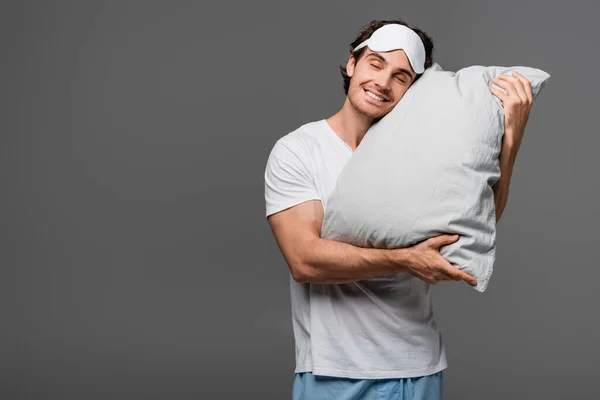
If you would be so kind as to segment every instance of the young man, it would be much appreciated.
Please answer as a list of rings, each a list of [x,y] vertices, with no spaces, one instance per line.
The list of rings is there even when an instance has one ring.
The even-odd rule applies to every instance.
[[[475,286],[473,277],[454,267],[439,254],[440,247],[457,241],[457,236],[441,235],[404,249],[367,249],[320,238],[320,231],[328,196],[335,184],[338,175],[372,124],[392,110],[409,88],[432,63],[433,44],[428,35],[400,20],[370,22],[351,45],[351,55],[342,73],[347,97],[341,109],[331,117],[308,123],[279,139],[270,153],[265,172],[266,215],[274,236],[291,272],[290,281],[296,364],[293,399],[351,399],[390,398],[435,400],[442,398],[443,371],[447,366],[444,344],[432,314],[430,285],[441,281],[464,280]],[[506,204],[512,170],[533,100],[529,82],[521,75],[502,77],[494,82],[508,93],[489,88],[502,101],[505,112],[505,133],[500,157],[501,177],[494,187],[498,220]],[[370,285],[369,296],[359,285]]]

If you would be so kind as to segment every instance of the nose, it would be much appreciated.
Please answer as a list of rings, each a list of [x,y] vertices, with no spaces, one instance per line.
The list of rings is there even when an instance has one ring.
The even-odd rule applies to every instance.
[[[375,76],[374,82],[382,91],[386,91],[390,90],[390,81],[391,77],[386,73],[385,72],[381,72]]]

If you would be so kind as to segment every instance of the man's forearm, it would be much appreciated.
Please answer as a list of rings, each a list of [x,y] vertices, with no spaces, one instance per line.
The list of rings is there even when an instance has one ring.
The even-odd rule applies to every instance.
[[[495,183],[493,187],[496,215],[496,222],[497,224],[506,207],[508,199],[511,179],[516,158],[519,146],[512,143],[505,143],[502,150],[499,158],[501,174],[499,180]]]
[[[508,198],[509,190],[509,184],[508,180],[504,178],[500,178],[500,180],[493,186],[495,206],[496,212],[495,211],[496,216],[496,223],[498,223],[506,206]]]
[[[404,265],[410,260],[411,254],[409,249],[392,249],[394,250],[357,247],[346,243],[317,238],[307,245],[305,249],[299,269],[302,273],[298,280],[305,282],[334,284],[347,283],[392,273],[409,271]]]

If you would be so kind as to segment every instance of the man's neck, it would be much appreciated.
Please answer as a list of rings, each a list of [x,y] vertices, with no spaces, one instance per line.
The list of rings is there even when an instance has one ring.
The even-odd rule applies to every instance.
[[[360,113],[352,106],[347,97],[343,106],[338,112],[327,119],[327,122],[335,133],[354,150],[357,148],[367,131],[376,120],[373,118]]]

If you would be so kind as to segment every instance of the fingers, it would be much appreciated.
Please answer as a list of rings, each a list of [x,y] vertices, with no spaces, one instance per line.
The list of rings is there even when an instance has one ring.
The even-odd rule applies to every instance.
[[[455,242],[459,239],[459,235],[441,235],[428,239],[428,245],[436,249],[438,249],[442,246],[454,243]]]
[[[500,75],[498,79],[506,82],[510,86],[512,85],[513,89],[518,97],[522,102],[527,102],[528,100],[522,81],[514,76],[508,76]]]
[[[464,271],[459,269],[440,256],[439,255],[439,260],[433,263],[432,264],[432,269],[426,273],[418,273],[416,276],[425,281],[431,284],[435,284],[441,281],[464,281],[473,286],[477,286],[477,279]]]
[[[420,271],[415,274],[423,280],[431,284],[436,284],[441,281],[463,280],[476,287],[478,281],[472,276],[454,266],[438,253],[440,247],[446,245],[452,244],[458,240],[460,236],[456,234],[452,235],[444,234],[426,240],[424,244],[431,249],[436,250],[434,258],[429,261],[429,271],[424,273]]]
[[[441,281],[465,281],[473,286],[477,285],[476,279],[467,274],[464,277],[459,274],[453,274],[456,276],[452,276],[446,273],[440,272],[434,277],[429,277],[417,276],[421,279],[433,285],[437,284]]]
[[[444,271],[439,277],[438,279],[440,280],[447,281],[454,281],[463,280],[459,278],[450,274],[450,273]]]
[[[533,99],[530,82],[525,77],[513,71],[513,76],[501,75],[491,80],[497,85],[504,89],[514,100],[518,99],[520,103],[528,104],[532,103]]]
[[[523,84],[524,89],[528,100],[531,104],[533,101],[533,97],[530,80],[528,80],[522,75],[517,72],[513,71],[513,75],[517,77]]]
[[[450,267],[455,270],[451,272],[450,272],[455,279],[458,280],[463,280],[472,285],[472,286],[476,286],[477,285],[477,281],[474,277],[463,271],[455,267]]]
[[[519,85],[523,85],[517,78],[505,76],[500,75],[492,80],[493,83],[505,90],[512,99],[510,100],[517,100],[520,102],[526,100],[526,96],[523,89],[519,90]]]
[[[438,269],[431,274],[427,277],[428,278],[430,283],[434,284],[440,281],[452,281],[461,280],[456,278],[449,273],[442,269]]]
[[[453,265],[443,258],[441,259],[444,261],[441,268],[444,273],[449,276],[454,280],[463,280],[470,284],[475,286],[477,284],[477,280],[472,276],[464,271],[459,269]]]
[[[464,275],[459,274],[454,276],[449,275],[440,273],[435,278],[427,277],[422,277],[420,278],[431,284],[436,284],[441,281],[465,281],[469,284],[473,286],[477,286],[477,280],[473,277],[465,273]]]
[[[504,104],[509,97],[506,93],[500,90],[490,86],[489,88],[492,93],[501,100],[503,104]]]

